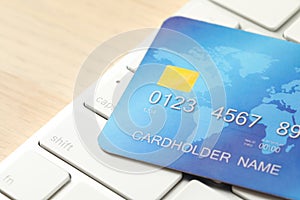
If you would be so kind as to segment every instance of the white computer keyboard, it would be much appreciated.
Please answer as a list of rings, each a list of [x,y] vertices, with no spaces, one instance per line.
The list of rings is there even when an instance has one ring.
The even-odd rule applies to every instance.
[[[75,122],[73,118],[73,104],[77,107],[83,117],[80,123],[84,124],[96,118],[99,125],[98,134],[112,112],[112,108],[109,103],[118,98],[133,75],[142,54],[135,60],[125,58],[113,65],[102,80],[100,93],[91,98],[88,90],[75,102],[70,104],[0,164],[0,199],[61,199],[65,200],[84,199],[171,199],[179,200],[194,199],[277,199],[274,197],[218,182],[197,177],[166,169],[162,169],[135,161],[101,152],[96,159],[83,145],[78,137]],[[253,32],[300,43],[300,0],[195,0],[188,3],[175,14]],[[147,168],[147,173],[136,173],[114,168],[106,163],[117,163],[129,169],[138,167]],[[91,134],[91,130],[87,125],[85,134]]]

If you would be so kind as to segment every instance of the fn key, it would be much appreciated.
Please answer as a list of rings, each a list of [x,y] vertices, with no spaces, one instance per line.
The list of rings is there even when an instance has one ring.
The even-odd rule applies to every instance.
[[[65,184],[71,179],[68,173],[51,162],[36,153],[32,152],[28,152],[21,156],[12,164],[5,169],[0,172],[0,191],[7,195],[9,197],[15,199],[33,200],[38,199],[47,199],[53,195],[57,191]]]

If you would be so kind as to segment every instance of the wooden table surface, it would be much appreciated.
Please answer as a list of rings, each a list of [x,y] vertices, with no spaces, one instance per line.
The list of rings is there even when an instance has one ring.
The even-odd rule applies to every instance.
[[[3,0],[0,4],[0,105],[0,161],[8,155],[41,127],[66,105],[72,101],[73,89],[77,75],[82,63],[91,51],[102,42],[116,34],[139,28],[152,27],[159,27],[162,21],[180,8],[188,0],[166,0],[162,1],[156,0],[82,0]]]

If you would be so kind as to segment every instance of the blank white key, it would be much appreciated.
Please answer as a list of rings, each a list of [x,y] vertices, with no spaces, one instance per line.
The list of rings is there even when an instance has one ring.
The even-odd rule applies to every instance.
[[[181,179],[182,175],[181,173],[165,169],[162,169],[136,161],[109,154],[103,151],[98,146],[99,152],[96,160],[84,147],[77,135],[72,112],[70,112],[60,124],[55,129],[48,133],[45,133],[45,137],[40,140],[41,146],[58,156],[64,160],[90,176],[96,180],[127,199],[159,199],[169,191]],[[106,121],[85,108],[82,109],[81,114],[85,120],[89,121],[96,117],[103,128]],[[128,169],[136,169],[147,168],[147,172],[128,172]],[[86,133],[93,139],[93,134],[87,126]],[[120,169],[115,169],[109,163],[115,164]],[[98,131],[96,129],[97,134],[100,134],[101,126]],[[120,167],[125,167],[121,169]]]
[[[291,16],[297,12],[300,6],[300,0],[248,0],[250,1],[242,0],[211,0],[221,5],[254,22],[270,30],[275,31],[288,20]]]
[[[204,21],[221,25],[233,28],[239,28],[239,22],[236,20],[228,16],[227,17],[225,12],[220,12],[220,8],[219,8],[215,5],[209,2],[201,1],[195,2],[197,1],[190,1],[182,8],[176,13],[174,15],[182,16]]]
[[[124,199],[119,196],[115,195],[107,194],[102,190],[98,188],[93,187],[85,183],[79,183],[70,190],[65,196],[60,199],[63,200],[72,200],[79,199],[96,200],[100,200],[98,199],[105,200],[110,200],[112,199],[116,200],[120,200]]]
[[[228,197],[223,195],[217,191],[216,191],[208,186],[201,182],[196,180],[193,180],[189,182],[183,189],[174,199],[175,200],[193,200],[199,198],[199,199],[212,200],[220,200],[220,199],[224,200],[229,199]]]
[[[68,173],[62,169],[38,154],[33,152],[27,152],[21,156],[11,165],[4,170],[0,172],[0,190],[7,195],[13,199],[34,200],[46,199],[50,197],[57,191],[65,184],[71,179]]]
[[[289,40],[300,43],[300,18],[290,26],[284,33],[284,37]]]
[[[250,190],[243,188],[241,188],[236,186],[232,186],[232,189],[233,193],[234,193],[247,200],[253,200],[251,199],[260,200],[279,200],[282,198],[279,198],[269,195],[258,192],[252,191],[254,190]]]

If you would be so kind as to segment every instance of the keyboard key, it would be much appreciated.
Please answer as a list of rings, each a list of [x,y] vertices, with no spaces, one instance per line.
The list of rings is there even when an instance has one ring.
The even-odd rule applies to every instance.
[[[272,31],[275,31],[281,26],[293,15],[297,12],[300,6],[300,0],[262,0],[264,1],[258,0],[245,1],[237,0],[210,0],[230,10],[244,17]]]
[[[0,172],[0,191],[14,199],[33,200],[47,199],[53,195],[57,191],[71,179],[68,173],[51,162],[36,153],[32,152],[28,152],[19,157],[13,164],[9,166],[3,171]]]
[[[70,108],[70,112],[56,128],[50,132],[45,134],[45,137],[40,140],[40,145],[47,150],[56,155],[77,168],[78,169],[127,199],[159,199],[169,191],[174,185],[181,180],[182,175],[181,173],[165,169],[160,169],[156,167],[139,162],[116,156],[106,153],[99,148],[99,153],[96,159],[86,150],[77,136],[75,123],[72,114],[71,105]],[[92,112],[82,106],[83,110],[81,112],[83,119],[82,123],[88,126],[88,122],[98,117],[99,130],[95,130],[95,134],[99,134],[106,121]],[[128,172],[127,169],[143,169],[147,167],[147,172]],[[93,141],[93,135],[92,130],[87,127],[86,132]],[[114,164],[116,166],[110,166],[110,163]],[[97,144],[97,137],[95,141]]]
[[[190,1],[181,9],[174,15],[178,16],[182,16],[204,21],[221,25],[233,28],[239,28],[239,25],[240,26],[238,21],[228,16],[227,17],[223,10],[223,12],[220,12],[220,8],[219,8],[215,5],[209,2],[201,1],[198,2],[194,1]]]
[[[188,177],[187,179],[185,176],[185,174],[182,179],[179,183],[175,184],[177,185],[165,195],[162,200],[174,200],[174,199],[185,187],[189,182],[190,181]]]
[[[227,199],[234,200],[242,200],[242,198],[241,198],[232,192],[231,187],[231,185],[226,184],[219,181],[207,179],[201,179],[200,181],[210,187],[215,191],[227,197]]]
[[[98,80],[96,88],[85,100],[85,106],[89,109],[98,114],[106,119],[108,119],[112,112],[115,105],[116,105],[132,77],[140,62],[147,50],[139,50],[139,51],[129,54],[125,56],[117,62],[107,71],[103,77]]]
[[[220,183],[221,184],[210,184],[214,182],[213,181],[208,179],[203,179],[199,182],[203,183],[214,190],[215,191],[220,194],[226,199],[225,197],[227,197],[227,199],[234,200],[242,200],[242,198],[241,198],[233,193],[232,194],[231,187],[231,186]],[[191,180],[191,177],[193,177],[189,175],[185,175],[185,176],[162,200],[174,200],[175,197],[179,195],[179,194],[187,185]]]
[[[98,199],[105,200],[110,200],[112,199],[116,200],[120,200],[124,199],[120,197],[120,196],[108,194],[102,190],[98,188],[93,187],[85,183],[79,183],[70,190],[65,196],[60,199],[63,200],[70,200],[79,199],[96,200],[100,200]]]
[[[105,77],[98,80],[97,85],[94,92],[87,98],[86,99],[84,105],[106,119],[108,119],[112,112],[120,97],[123,92],[123,91],[117,91],[117,87],[120,90],[121,90],[126,87],[128,83],[125,83],[124,78],[125,76],[128,77],[127,80],[130,80],[133,75],[133,73],[129,71],[126,67],[127,66],[119,66],[119,68],[116,67],[111,70],[107,72]]]
[[[250,200],[254,199],[257,200],[279,200],[282,198],[279,198],[269,195],[257,192],[243,188],[238,187],[236,186],[232,186],[232,189],[233,193],[234,193],[245,199]]]
[[[193,180],[189,182],[178,195],[173,199],[176,200],[192,200],[198,197],[202,199],[209,200],[220,200],[220,199],[224,200],[229,199],[227,196],[223,195],[217,191],[216,191],[203,183],[197,180]]]
[[[300,18],[290,26],[284,33],[284,37],[288,40],[289,40],[300,43]]]

